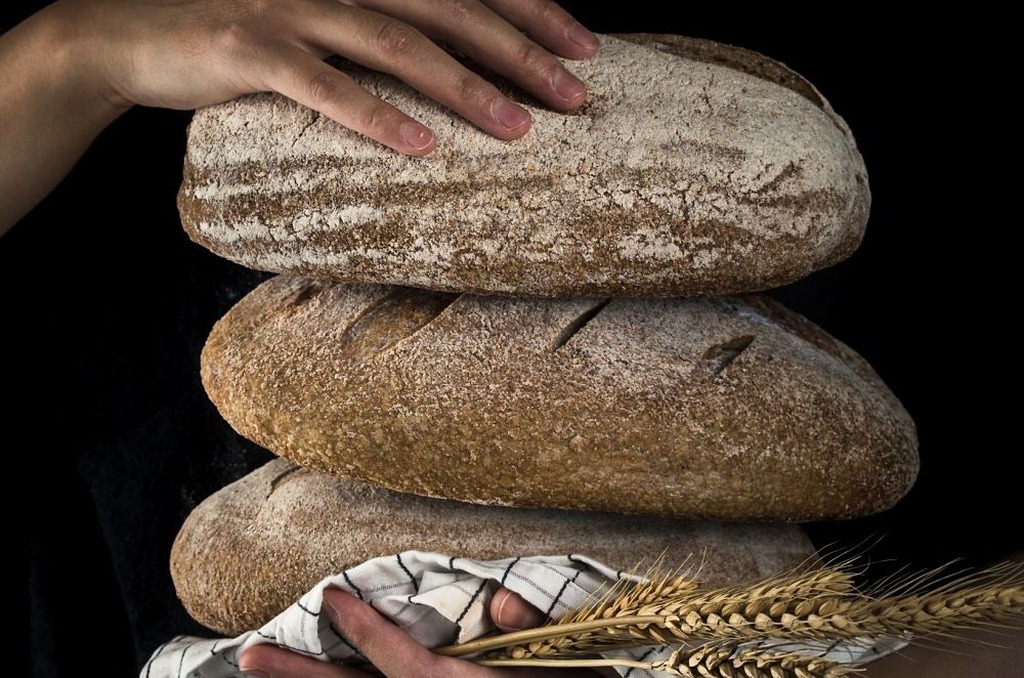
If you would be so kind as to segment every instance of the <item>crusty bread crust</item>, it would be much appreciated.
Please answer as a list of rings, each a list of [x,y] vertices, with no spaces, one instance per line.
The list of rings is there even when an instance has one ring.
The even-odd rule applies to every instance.
[[[201,375],[206,391],[225,419],[241,434],[281,456],[325,473],[377,483],[395,490],[482,503],[738,520],[819,520],[861,516],[890,508],[911,486],[918,470],[916,431],[909,414],[864,359],[806,319],[764,296],[654,299],[526,299],[445,294],[396,287],[337,284],[278,275],[258,286],[215,324],[202,354]]]
[[[590,85],[590,100],[581,111],[563,115],[524,100],[535,120],[528,136],[513,142],[499,141],[389,76],[345,65],[361,84],[431,126],[439,136],[439,148],[426,159],[396,154],[277,94],[256,94],[197,111],[191,123],[178,205],[188,237],[222,256],[252,268],[350,282],[399,284],[448,291],[540,296],[670,296],[762,290],[785,284],[846,258],[861,242],[871,204],[866,171],[849,128],[811,84],[776,61],[750,51],[677,35],[603,36],[599,58],[566,64]]]
[[[668,571],[679,566],[710,586],[749,582],[795,567],[814,556],[814,547],[796,525],[726,523],[642,518],[595,512],[575,512],[487,507],[396,493],[368,484],[332,478],[277,459],[210,496],[187,517],[172,547],[171,572],[179,599],[196,620],[217,632],[233,636],[262,626],[320,581],[369,559],[414,550],[434,551],[452,556],[488,560],[537,555],[586,555],[621,570],[642,572],[662,559]]]

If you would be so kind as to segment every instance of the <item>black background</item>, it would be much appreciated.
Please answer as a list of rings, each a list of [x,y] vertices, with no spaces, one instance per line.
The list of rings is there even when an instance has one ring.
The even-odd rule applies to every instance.
[[[157,645],[180,633],[204,634],[176,604],[167,569],[168,547],[186,512],[204,497],[269,457],[228,430],[206,400],[198,381],[198,351],[212,322],[264,276],[221,260],[188,241],[177,219],[175,204],[189,112],[135,108],[112,125],[52,195],[0,241],[0,284],[6,408],[4,448],[10,461],[7,525],[19,533],[19,604],[30,620],[17,644],[36,676],[69,675],[93,667],[109,675],[136,675],[140,664]],[[1016,320],[1019,118],[1004,96],[1012,79],[999,52],[998,17],[953,14],[922,17],[851,12],[839,19],[769,6],[757,10],[637,1],[611,9],[588,2],[561,3],[596,32],[676,32],[740,45],[776,58],[807,77],[850,124],[865,159],[874,200],[864,244],[847,261],[773,293],[864,355],[910,411],[918,425],[922,470],[911,493],[891,511],[860,520],[807,526],[818,544],[856,545],[869,538],[872,558],[926,568],[960,558],[966,565],[984,564],[1020,549],[1019,376]],[[18,0],[0,9],[4,31],[44,3]]]

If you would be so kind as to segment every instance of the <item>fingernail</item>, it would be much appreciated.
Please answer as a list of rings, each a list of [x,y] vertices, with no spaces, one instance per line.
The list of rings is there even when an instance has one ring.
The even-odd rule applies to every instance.
[[[504,613],[505,607],[511,597],[512,593],[510,590],[505,589],[501,589],[495,594],[494,598],[498,600],[497,607],[492,616],[493,620],[496,624],[506,624]]]
[[[492,103],[491,111],[494,118],[501,124],[508,129],[512,131],[518,130],[530,122],[530,117],[529,113],[517,105],[507,99],[499,98]]]
[[[568,72],[560,70],[556,72],[552,79],[552,85],[555,90],[563,99],[570,100],[578,99],[586,94],[586,88],[583,83]]]
[[[599,46],[599,40],[597,36],[581,24],[576,21],[568,30],[566,34],[569,39],[573,42],[589,51],[595,51]]]
[[[417,150],[421,150],[427,147],[433,142],[434,136],[431,130],[421,124],[414,122],[404,122],[400,128],[400,134],[403,141],[412,148]]]
[[[497,609],[494,615],[494,622],[510,630],[515,631],[539,626],[547,621],[547,617],[537,609],[527,605],[520,606],[525,609],[517,610],[519,618],[514,620],[517,623],[510,623],[512,620],[506,619],[505,607],[509,601],[518,596],[509,590],[502,589],[497,593],[496,597],[502,596],[498,602]]]
[[[257,667],[246,666],[244,662],[240,662],[238,667],[246,676],[250,676],[252,678],[272,678],[271,674]]]

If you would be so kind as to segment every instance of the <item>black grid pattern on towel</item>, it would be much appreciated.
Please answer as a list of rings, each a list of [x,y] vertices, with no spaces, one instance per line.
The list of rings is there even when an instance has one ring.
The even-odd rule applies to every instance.
[[[443,609],[434,607],[454,625],[490,623],[485,605],[489,602],[488,589],[504,585],[551,614],[570,605],[565,599],[578,602],[620,574],[579,556],[519,557],[496,561],[477,561],[420,552],[406,552],[364,563],[323,581],[263,627],[233,639],[201,639],[181,636],[158,648],[144,668],[142,678],[243,678],[238,666],[238,657],[245,648],[254,643],[270,642],[304,655],[336,662],[362,655],[333,625],[321,620],[322,591],[325,586],[336,586],[348,591],[397,623],[425,623],[438,617],[422,614],[420,606],[443,597]],[[490,628],[463,628],[466,633],[486,633]],[[422,584],[427,573],[434,588],[423,591]]]

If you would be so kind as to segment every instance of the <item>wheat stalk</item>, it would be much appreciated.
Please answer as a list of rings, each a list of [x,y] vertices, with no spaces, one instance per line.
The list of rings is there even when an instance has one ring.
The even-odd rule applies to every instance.
[[[679,577],[652,579],[627,589],[620,588],[556,622],[534,629],[498,635],[436,650],[448,656],[477,656],[477,661],[533,662],[594,657],[610,650],[655,645],[683,645],[703,641],[741,643],[761,640],[870,642],[894,638],[914,641],[933,636],[954,636],[957,629],[994,624],[1020,623],[1024,618],[1024,563],[1006,563],[975,574],[942,577],[942,569],[889,580],[874,593],[856,591],[848,562],[796,570],[747,586],[704,590]],[[758,660],[770,661],[778,676],[838,676],[848,669],[829,665],[821,658],[783,659],[763,648],[736,653],[729,662],[743,660],[740,666],[719,662],[717,672],[700,675],[753,677],[776,676],[755,665]],[[680,653],[694,652],[680,647]]]

